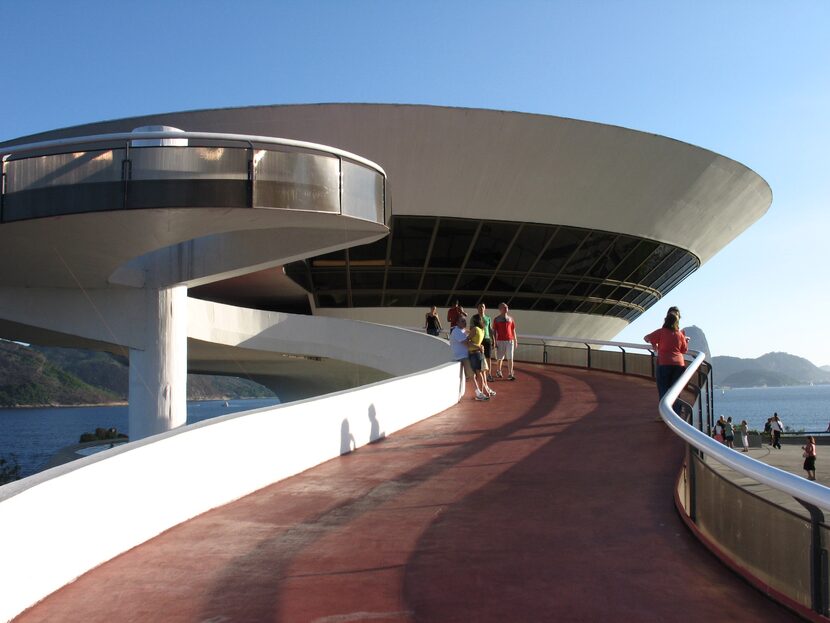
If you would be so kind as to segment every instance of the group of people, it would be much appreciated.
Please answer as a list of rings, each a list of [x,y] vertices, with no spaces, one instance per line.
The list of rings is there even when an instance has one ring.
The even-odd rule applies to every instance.
[[[749,445],[748,440],[748,426],[746,420],[742,420],[741,424],[737,426],[733,425],[731,417],[725,418],[722,414],[714,426],[714,437],[729,447],[734,449],[734,437],[736,433],[741,435],[743,452],[748,452]],[[802,446],[804,462],[803,467],[809,480],[816,480],[816,444],[814,436],[808,436],[806,445]],[[765,423],[764,430],[770,437],[770,446],[781,450],[781,435],[784,430],[784,425],[776,411]]]
[[[732,417],[725,418],[722,414],[714,426],[714,438],[729,447],[735,449],[734,440],[736,433],[740,435],[742,444],[742,452],[749,452],[748,425],[747,420],[742,420],[739,425],[733,424]]]
[[[514,367],[514,354],[518,344],[515,321],[509,314],[507,303],[499,304],[499,314],[493,318],[486,314],[486,307],[484,303],[479,303],[476,313],[470,319],[458,300],[447,314],[447,321],[449,325],[449,339],[454,359],[462,363],[467,380],[472,379],[475,386],[475,400],[486,401],[497,394],[489,385],[495,378],[505,378],[503,374],[503,364],[507,362],[507,380],[515,382]],[[425,329],[429,334],[438,336],[443,329],[437,314],[437,309],[434,305],[426,315]],[[496,362],[497,367],[494,376],[491,372]]]

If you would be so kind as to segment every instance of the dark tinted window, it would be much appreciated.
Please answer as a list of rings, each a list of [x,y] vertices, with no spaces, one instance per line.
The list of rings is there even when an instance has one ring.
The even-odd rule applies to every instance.
[[[498,267],[506,250],[518,229],[518,225],[510,223],[485,222],[482,225],[467,264],[467,268],[475,268],[494,269]]]
[[[531,269],[546,241],[557,228],[541,225],[525,225],[522,229],[504,260],[502,266],[502,270],[517,271],[526,271]]]
[[[384,276],[384,271],[370,271],[353,268],[351,270],[351,286],[353,290],[365,289],[380,290],[383,288]]]
[[[621,260],[613,270],[609,273],[609,278],[619,280],[627,280],[632,273],[642,264],[648,259],[653,252],[659,245],[655,242],[644,240],[639,240],[629,254]]]
[[[571,275],[581,275],[588,274],[594,265],[601,261],[603,257],[615,239],[614,235],[601,232],[592,232],[583,242],[576,253],[572,257],[564,269],[564,273]]]
[[[313,272],[313,283],[318,290],[346,290],[346,275],[345,270],[318,270]]]
[[[477,273],[464,273],[461,277],[456,287],[457,290],[476,291],[483,292],[487,286],[490,280],[490,276],[485,274]]]
[[[520,288],[520,292],[535,293],[544,293],[552,280],[548,277],[537,277],[527,277],[522,284]]]
[[[373,266],[385,266],[387,253],[387,248],[389,241],[389,236],[373,243],[349,249],[349,258],[352,265]]]
[[[450,219],[442,219],[440,223],[428,265],[432,268],[460,268],[467,253],[478,225],[478,221]]]
[[[392,217],[390,237],[358,248],[335,252],[285,266],[286,274],[315,295],[318,306],[445,306],[458,296],[469,306],[481,299],[494,306],[503,299],[516,309],[571,311],[634,319],[698,266],[698,258],[681,249],[632,236],[568,227],[448,218]]]
[[[457,273],[445,272],[439,272],[427,271],[424,275],[424,279],[422,285],[422,290],[442,290],[449,291],[453,289],[457,277]]]
[[[560,228],[549,244],[547,248],[541,255],[538,262],[534,268],[534,272],[538,273],[557,274],[564,266],[588,234],[583,230],[564,228]]]
[[[387,289],[397,289],[416,290],[420,279],[420,271],[389,270],[388,272],[386,286]]]
[[[352,293],[352,303],[353,307],[377,307],[382,305],[382,295],[379,293]]]
[[[399,217],[394,220],[391,234],[392,238],[392,254],[391,261],[393,267],[422,267],[425,261],[428,248],[432,235],[435,222],[435,218]]]

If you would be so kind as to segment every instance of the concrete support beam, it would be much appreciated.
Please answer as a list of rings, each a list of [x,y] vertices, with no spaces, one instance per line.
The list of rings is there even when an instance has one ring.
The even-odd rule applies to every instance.
[[[129,372],[129,434],[132,441],[170,430],[186,423],[187,337],[187,288],[182,285],[158,290],[144,289],[146,317],[144,349],[131,348]]]

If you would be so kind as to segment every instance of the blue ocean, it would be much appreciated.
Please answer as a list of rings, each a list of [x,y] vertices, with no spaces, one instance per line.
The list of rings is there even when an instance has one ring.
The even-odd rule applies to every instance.
[[[93,432],[97,428],[116,428],[120,433],[128,430],[128,406],[102,406],[94,407],[10,408],[0,409],[0,456],[8,458],[13,454],[21,468],[24,478],[45,468],[53,454],[62,448],[78,443],[80,435],[85,432]],[[221,415],[278,404],[279,400],[275,398],[230,400],[227,407],[222,400],[187,402],[187,423],[191,424]]]
[[[730,389],[725,391],[715,390],[714,401],[714,417],[722,415],[733,418],[737,423],[746,418],[750,429],[762,430],[767,419],[776,411],[784,424],[786,430],[794,432],[826,432],[830,423],[830,385],[810,386],[743,388]]]

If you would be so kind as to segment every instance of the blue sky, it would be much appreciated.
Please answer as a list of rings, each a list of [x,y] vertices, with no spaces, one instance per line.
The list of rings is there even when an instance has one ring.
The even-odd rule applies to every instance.
[[[830,307],[826,252],[830,227],[830,3],[824,1],[542,2],[243,2],[123,2],[0,0],[0,34],[5,57],[0,104],[0,140],[62,126],[147,113],[254,104],[324,102],[397,102],[506,109],[586,119],[661,134],[711,149],[746,164],[770,182],[775,198],[768,214],[621,334],[620,339],[636,341],[658,325],[668,305],[680,305],[686,322],[704,329],[714,354],[754,357],[770,351],[784,351],[806,357],[818,365],[830,364],[830,326],[822,312]]]

